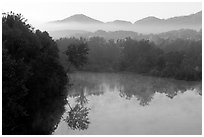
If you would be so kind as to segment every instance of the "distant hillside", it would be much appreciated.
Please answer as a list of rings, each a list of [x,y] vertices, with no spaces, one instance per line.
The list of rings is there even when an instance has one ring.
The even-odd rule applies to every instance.
[[[145,30],[144,33],[148,33],[151,28],[152,32],[158,32],[163,31],[163,32],[172,30],[183,29],[193,29],[198,30],[202,28],[202,11],[200,11],[200,12],[186,16],[181,16],[165,19],[161,19],[154,17],[149,17],[136,21],[134,24],[136,27],[141,28]],[[146,27],[146,31],[145,29]]]
[[[165,39],[169,39],[173,40],[178,38],[181,39],[186,39],[201,40],[202,38],[202,33],[200,29],[200,31],[196,31],[191,29],[182,29],[178,30],[170,31],[167,32],[155,34],[143,34],[131,31],[111,31],[107,32],[102,30],[98,30],[98,31],[92,33],[92,32],[85,33],[81,34],[79,33],[71,36],[79,37],[77,38],[82,37],[87,38],[94,37],[96,36],[105,38],[106,40],[115,39],[113,40],[128,38],[126,37],[131,37],[133,39],[138,39],[136,40],[145,39],[153,40],[153,41],[159,38]]]
[[[134,24],[139,25],[148,25],[155,24],[159,24],[164,21],[164,20],[157,18],[153,16],[149,16],[149,17],[144,18],[135,22]]]
[[[111,24],[124,25],[131,25],[133,24],[129,21],[120,20],[116,20],[114,21],[105,23],[107,24]]]
[[[133,24],[131,22],[122,20],[117,20],[109,22],[104,23],[104,22],[94,19],[82,14],[77,14],[64,19],[50,22],[46,25],[48,31],[52,33],[50,35],[60,37],[69,36],[70,32],[67,30],[72,30],[71,32],[73,35],[73,30],[81,30],[76,33],[77,34],[82,34],[85,32],[94,32],[98,30],[111,31],[132,31],[144,34],[152,34],[150,33],[156,34],[165,32],[170,31],[184,29],[190,29],[198,31],[203,28],[202,27],[202,11],[201,11],[194,14],[183,16],[174,17],[166,19],[160,19],[156,17],[153,16],[147,17],[137,21]]]
[[[66,37],[70,37],[74,36],[79,35],[79,36],[84,34],[85,35],[90,35],[91,33],[92,32],[81,30],[68,30],[64,29],[66,30],[59,30],[53,31],[49,31],[49,34],[55,39]]]
[[[64,19],[50,22],[51,23],[75,23],[73,22],[78,23],[87,23],[85,24],[90,23],[104,23],[98,20],[96,20],[85,15],[81,14],[76,14],[74,15]]]

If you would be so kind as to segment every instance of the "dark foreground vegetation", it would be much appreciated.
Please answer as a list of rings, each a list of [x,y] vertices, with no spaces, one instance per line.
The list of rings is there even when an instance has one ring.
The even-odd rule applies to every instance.
[[[67,93],[64,86],[67,84],[67,76],[63,68],[58,61],[58,49],[56,43],[52,39],[47,32],[42,32],[39,30],[34,31],[32,28],[20,14],[9,13],[7,14],[3,14],[2,21],[2,31],[3,29],[2,38],[2,87],[3,85],[2,94],[2,130],[3,134],[51,134],[59,121],[64,111],[64,106],[66,102]]]
[[[70,105],[67,99],[68,90],[71,85],[67,76],[68,74],[60,63],[58,55],[58,51],[57,44],[52,39],[47,32],[42,32],[39,30],[34,30],[20,14],[11,13],[3,14],[2,21],[2,26],[3,30],[2,37],[2,107],[2,133],[8,135],[13,134],[20,135],[29,134],[34,135],[38,134],[42,135],[47,134],[52,134],[57,127],[61,119],[67,122],[69,128],[76,130],[76,129],[83,130],[87,129],[89,124],[88,114],[89,108],[86,108],[83,104],[79,103],[74,106]],[[70,50],[73,56],[69,56],[69,60],[67,63],[76,67],[77,68],[82,66],[86,61],[86,57],[87,49],[80,45],[79,50],[75,50],[76,45],[69,45],[69,50],[65,53],[70,55]],[[70,110],[65,111],[65,104],[69,104]],[[67,113],[66,118],[62,117],[64,113]],[[77,54],[83,51],[83,56]]]
[[[193,81],[202,79],[202,40],[178,39],[162,39],[157,46],[154,42],[147,40],[136,40],[129,38],[116,40],[106,40],[102,37],[92,37],[88,39],[78,38],[62,38],[56,41],[60,51],[60,60],[63,65],[67,70],[71,68],[67,61],[71,59],[73,55],[78,51],[78,60],[80,60],[80,56],[83,56],[87,55],[86,60],[86,64],[82,67],[80,67],[80,70],[89,71],[129,71],[138,73],[163,77],[169,77],[177,79]],[[75,45],[75,48],[72,47]],[[84,57],[82,57],[84,61]]]

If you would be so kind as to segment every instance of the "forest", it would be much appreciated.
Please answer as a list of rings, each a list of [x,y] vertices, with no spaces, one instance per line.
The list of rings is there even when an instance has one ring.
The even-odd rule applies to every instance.
[[[180,39],[162,39],[157,45],[152,41],[143,39],[141,40],[135,40],[129,37],[124,39],[112,40],[106,40],[102,37],[90,37],[89,39],[72,37],[70,38],[61,38],[56,41],[59,49],[59,55],[61,64],[68,70],[73,69],[72,65],[69,64],[68,61],[74,53],[70,51],[73,51],[74,49],[70,47],[74,44],[79,54],[83,55],[87,55],[86,62],[83,66],[78,68],[78,70],[83,71],[95,71],[99,72],[103,71],[110,72],[133,72],[146,75],[150,75],[154,76],[176,78],[174,79],[193,81],[198,81],[202,79],[202,40]],[[84,47],[85,51],[82,50]],[[69,51],[69,53],[65,52]]]

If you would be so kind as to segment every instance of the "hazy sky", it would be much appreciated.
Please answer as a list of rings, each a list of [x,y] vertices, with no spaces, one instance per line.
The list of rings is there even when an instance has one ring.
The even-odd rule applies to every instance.
[[[100,20],[104,22],[112,21],[117,19],[130,21],[133,22],[142,18],[149,16],[154,16],[160,18],[167,18],[175,16],[186,15],[198,12],[203,8],[201,2],[163,2],[165,3],[159,2],[116,2],[96,2],[98,3],[88,2],[83,3],[81,2],[76,2],[54,1],[49,2],[47,1],[41,2],[43,1],[29,0],[25,1],[13,0],[15,1],[8,0],[4,0],[2,7],[2,12],[13,11],[16,13],[21,13],[27,20],[28,18],[28,23],[32,24],[35,27],[42,23],[53,20],[57,20],[65,18],[70,16],[74,14],[84,14],[95,19]]]

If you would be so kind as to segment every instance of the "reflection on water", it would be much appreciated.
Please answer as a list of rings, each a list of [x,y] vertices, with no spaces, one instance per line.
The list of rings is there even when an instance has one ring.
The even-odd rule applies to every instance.
[[[90,122],[89,121],[88,114],[90,109],[89,109],[78,104],[76,104],[74,108],[70,107],[71,110],[69,111],[67,116],[65,120],[70,128],[73,130],[80,129],[78,130],[83,130],[87,129]]]
[[[73,84],[68,96],[67,112],[63,115],[63,119],[58,126],[54,134],[201,134],[202,118],[202,109],[201,104],[202,96],[201,82],[194,82],[180,81],[171,79],[157,78],[127,73],[128,74],[104,73],[79,73],[72,74],[71,81]],[[75,106],[72,110],[71,106]]]

